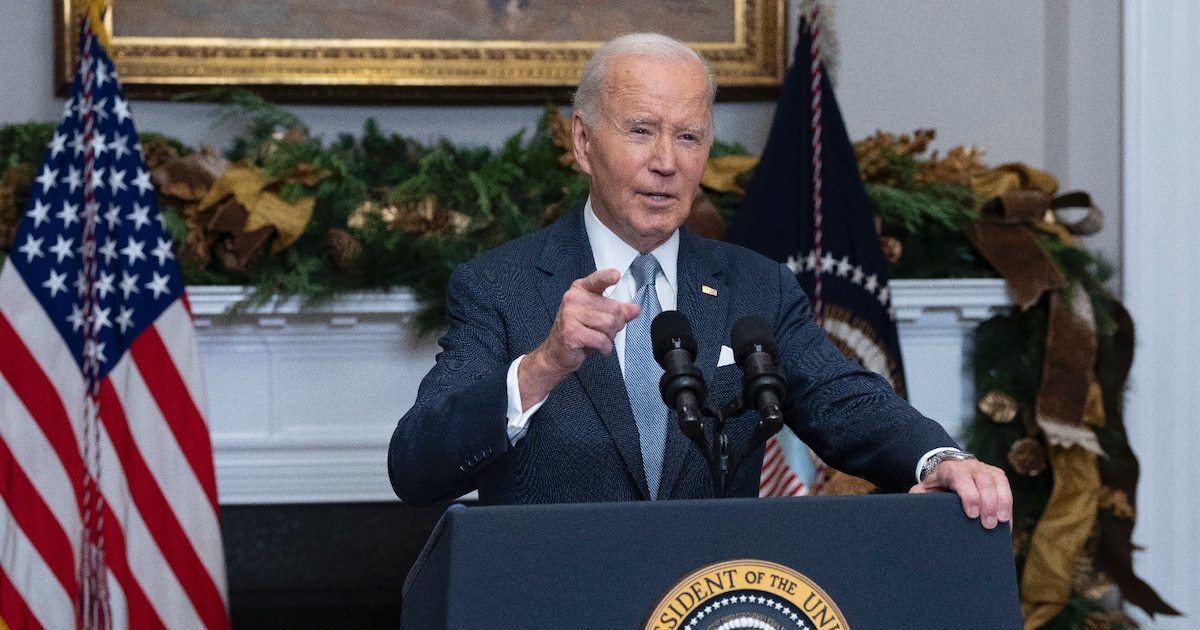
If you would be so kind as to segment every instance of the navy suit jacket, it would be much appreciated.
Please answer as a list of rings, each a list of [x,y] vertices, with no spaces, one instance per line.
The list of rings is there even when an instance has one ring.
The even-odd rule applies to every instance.
[[[449,323],[435,366],[422,381],[414,407],[399,420],[389,451],[389,473],[394,490],[405,503],[428,505],[450,500],[476,489],[483,504],[640,500],[649,498],[635,422],[616,353],[590,355],[578,371],[555,387],[542,407],[530,418],[527,434],[514,445],[507,440],[507,370],[514,359],[533,350],[547,337],[564,294],[572,282],[596,270],[580,210],[549,226],[501,246],[455,269],[447,291]],[[741,247],[702,238],[684,227],[680,235],[677,276],[677,308],[690,320],[698,346],[696,362],[709,386],[709,401],[717,408],[741,392],[741,370],[735,365],[717,366],[722,345],[728,346],[731,326],[742,316],[755,313],[772,323],[778,342],[778,366],[789,384],[783,412],[788,426],[832,467],[863,477],[884,489],[903,491],[914,483],[919,458],[933,448],[956,445],[938,423],[924,417],[895,395],[887,381],[846,359],[821,330],[797,281],[785,266]],[[682,434],[671,411],[659,498],[706,498],[714,495],[709,467],[697,448]],[[733,496],[757,496],[763,448],[748,457],[733,480]],[[746,442],[758,420],[752,411],[726,423],[734,451]]]

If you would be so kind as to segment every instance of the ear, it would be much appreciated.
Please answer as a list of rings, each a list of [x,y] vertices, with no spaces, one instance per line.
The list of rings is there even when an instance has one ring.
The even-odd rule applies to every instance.
[[[574,156],[582,171],[590,175],[592,174],[589,158],[589,144],[593,132],[587,126],[584,122],[580,113],[576,111],[572,117],[572,143]]]

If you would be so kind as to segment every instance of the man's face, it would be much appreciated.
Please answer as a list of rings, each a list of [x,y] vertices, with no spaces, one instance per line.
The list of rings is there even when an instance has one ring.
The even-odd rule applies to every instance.
[[[578,111],[573,118],[574,153],[583,171],[589,174],[591,202],[598,218],[624,241],[644,254],[663,244],[687,219],[704,170],[711,144],[711,108],[704,69],[695,62],[654,60],[632,56],[615,58],[604,81],[599,116],[594,126],[585,125]]]

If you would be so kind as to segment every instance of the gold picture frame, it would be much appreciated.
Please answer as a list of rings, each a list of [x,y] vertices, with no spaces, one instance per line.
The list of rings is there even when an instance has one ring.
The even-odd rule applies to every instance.
[[[359,0],[358,25],[320,15],[322,0],[256,0],[244,3],[245,11],[269,12],[272,19],[256,27],[254,21],[225,12],[204,22],[195,15],[205,3],[179,3],[172,0],[114,0],[105,20],[111,41],[109,49],[127,94],[133,98],[164,99],[209,88],[250,88],[276,100],[308,102],[532,102],[567,99],[588,56],[621,25],[648,31],[640,14],[614,21],[614,10],[658,12],[665,27],[659,30],[687,42],[708,60],[718,80],[718,97],[724,100],[775,98],[786,70],[785,0],[656,0],[657,4],[636,0],[597,3],[587,0]],[[406,24],[412,32],[443,34],[455,29],[456,17],[445,12],[447,5],[473,11],[501,8],[506,16],[531,5],[573,14],[542,29],[570,27],[564,39],[382,39],[378,23]],[[57,0],[55,36],[57,92],[65,96],[78,61],[78,24],[89,0]],[[305,37],[253,37],[256,28],[271,36],[285,24],[293,24]],[[402,19],[399,11],[419,9],[433,15],[428,23]],[[314,12],[312,23],[283,19],[281,11]],[[721,18],[689,20],[688,12],[702,8]],[[173,18],[166,13],[186,4],[191,15]],[[360,39],[345,36],[351,26],[372,37]],[[591,33],[579,33],[590,28],[598,22],[610,25]]]

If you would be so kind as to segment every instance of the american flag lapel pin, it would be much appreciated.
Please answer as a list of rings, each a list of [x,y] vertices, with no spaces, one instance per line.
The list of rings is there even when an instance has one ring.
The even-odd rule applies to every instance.
[[[716,296],[718,291],[714,288],[706,285],[702,285],[702,293],[712,296]]]

